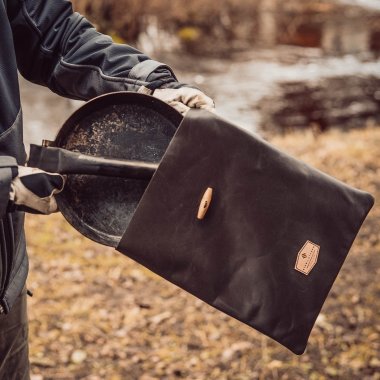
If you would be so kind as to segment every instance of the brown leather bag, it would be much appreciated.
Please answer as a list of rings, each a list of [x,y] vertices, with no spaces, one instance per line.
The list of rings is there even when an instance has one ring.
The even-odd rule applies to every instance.
[[[132,219],[117,249],[153,271],[211,305],[274,339],[297,354],[302,354],[315,321],[361,225],[374,202],[371,195],[353,188],[281,152],[256,136],[205,111],[194,110],[189,112],[178,129],[144,194]],[[205,214],[203,219],[197,219],[200,204]],[[212,188],[212,199],[209,191],[201,202],[207,188]]]

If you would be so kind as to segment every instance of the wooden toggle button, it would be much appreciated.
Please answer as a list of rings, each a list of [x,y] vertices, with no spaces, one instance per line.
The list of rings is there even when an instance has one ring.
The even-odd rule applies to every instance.
[[[197,219],[202,220],[205,216],[210,205],[212,197],[213,189],[209,187],[210,188],[207,188],[203,196],[199,206],[197,217]]]

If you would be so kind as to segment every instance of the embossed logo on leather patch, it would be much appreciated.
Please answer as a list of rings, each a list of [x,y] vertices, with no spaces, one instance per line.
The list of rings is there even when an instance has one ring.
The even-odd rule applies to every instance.
[[[296,264],[295,265],[295,269],[303,274],[308,275],[316,264],[317,263],[320,246],[310,241],[306,241],[306,242],[299,252],[297,258]]]

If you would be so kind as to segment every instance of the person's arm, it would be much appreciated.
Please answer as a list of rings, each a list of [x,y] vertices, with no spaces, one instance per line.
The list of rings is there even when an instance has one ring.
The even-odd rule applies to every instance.
[[[10,156],[0,156],[0,221],[7,212],[18,211],[23,211],[41,214],[49,214],[58,211],[55,195],[63,190],[65,179],[62,175],[53,173],[48,173],[38,169],[18,165],[16,159]]]
[[[110,37],[96,31],[94,27],[81,15],[73,12],[71,2],[66,0],[7,0],[8,16],[10,20],[13,33],[18,66],[20,72],[28,80],[48,87],[53,91],[66,97],[85,100],[105,93],[124,90],[135,91],[155,90],[159,88],[174,89],[182,89],[179,95],[180,101],[186,101],[183,91],[188,94],[186,86],[178,82],[172,70],[166,65],[152,60],[147,56],[134,48],[125,44],[115,44]],[[193,99],[201,94],[200,90],[190,89],[197,92],[189,94],[194,106],[198,103]],[[206,103],[212,104],[212,100],[208,98]]]

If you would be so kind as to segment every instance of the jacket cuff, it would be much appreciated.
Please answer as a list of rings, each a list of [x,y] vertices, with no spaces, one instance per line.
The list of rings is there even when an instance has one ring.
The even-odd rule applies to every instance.
[[[16,177],[18,173],[18,166],[17,162],[15,158],[10,156],[0,156],[0,219],[5,215],[8,205],[9,199],[10,187],[12,179]]]
[[[161,85],[159,88],[162,89],[166,88],[175,89],[183,88],[183,87],[196,89],[202,91],[199,87],[192,85],[175,81],[171,81],[173,82],[168,82]]]
[[[168,83],[173,83],[177,84],[179,83],[172,69],[167,65],[163,63],[153,60],[149,59],[141,62],[135,65],[131,70],[127,78],[145,82],[147,82],[146,87],[152,90],[154,90]]]

